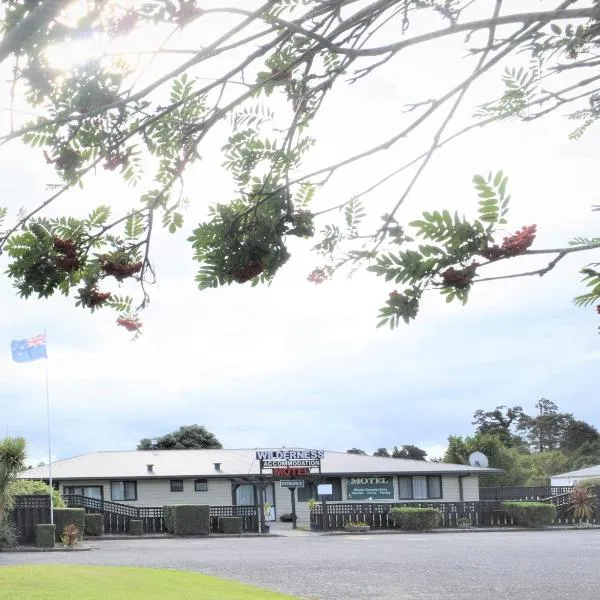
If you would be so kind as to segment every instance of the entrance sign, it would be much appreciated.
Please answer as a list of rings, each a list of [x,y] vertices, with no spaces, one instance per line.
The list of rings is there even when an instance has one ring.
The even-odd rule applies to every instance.
[[[280,483],[280,487],[283,488],[303,488],[304,486],[304,480],[281,480]]]
[[[256,451],[256,458],[260,464],[260,471],[262,475],[263,469],[273,470],[273,475],[287,477],[303,475],[309,474],[311,469],[316,468],[321,472],[321,461],[326,453],[322,450],[308,449],[285,449],[269,449]],[[299,472],[291,472],[296,469]]]
[[[394,498],[394,489],[392,477],[350,477],[347,483],[347,500],[364,500],[368,499],[375,500],[388,500]]]

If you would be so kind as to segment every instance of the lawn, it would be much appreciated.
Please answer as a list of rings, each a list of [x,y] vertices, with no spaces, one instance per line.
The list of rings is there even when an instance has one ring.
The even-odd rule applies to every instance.
[[[53,565],[19,565],[21,566],[0,567],[0,600],[137,600],[141,599],[174,600],[289,600],[293,597],[247,585],[201,574],[183,571],[125,567],[104,567]]]

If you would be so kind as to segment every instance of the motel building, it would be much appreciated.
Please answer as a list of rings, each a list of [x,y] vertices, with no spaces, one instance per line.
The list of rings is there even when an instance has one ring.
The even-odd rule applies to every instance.
[[[77,456],[52,463],[53,485],[64,495],[79,495],[141,507],[175,504],[206,504],[216,506],[247,505],[264,505],[267,521],[279,521],[280,515],[291,514],[293,502],[298,525],[309,525],[308,500],[335,502],[445,502],[474,501],[479,499],[479,476],[497,473],[496,469],[413,460],[377,457],[323,450],[281,448],[277,449],[234,449],[99,451]],[[48,481],[49,476],[48,465],[22,471],[19,478]]]

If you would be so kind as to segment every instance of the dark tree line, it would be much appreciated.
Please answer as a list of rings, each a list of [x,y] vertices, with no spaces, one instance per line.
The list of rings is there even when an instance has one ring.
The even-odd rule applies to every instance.
[[[494,410],[486,411],[480,409],[474,412],[472,424],[476,426],[474,435],[464,437],[451,435],[448,440],[449,445],[444,458],[445,462],[466,464],[470,453],[477,450],[487,455],[491,466],[503,469],[504,474],[487,478],[484,484],[491,485],[543,485],[548,483],[551,476],[566,472],[600,464],[600,434],[595,426],[576,418],[572,413],[562,412],[555,403],[543,397],[536,403],[534,414],[526,414],[521,406],[497,406]]]

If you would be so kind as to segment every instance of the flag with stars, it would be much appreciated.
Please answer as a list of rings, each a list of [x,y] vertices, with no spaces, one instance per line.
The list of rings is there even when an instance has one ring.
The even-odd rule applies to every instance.
[[[12,340],[11,345],[12,359],[17,362],[29,362],[43,358],[47,358],[46,343],[46,336],[45,333],[22,340]]]

